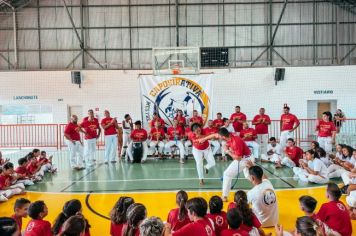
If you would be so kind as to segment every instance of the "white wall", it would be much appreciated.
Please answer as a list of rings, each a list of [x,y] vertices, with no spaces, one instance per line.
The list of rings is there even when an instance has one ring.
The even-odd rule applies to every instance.
[[[261,106],[265,107],[268,114],[275,119],[279,118],[284,102],[291,106],[291,112],[302,118],[307,118],[308,112],[307,105],[309,100],[337,100],[337,106],[345,111],[347,117],[356,117],[355,103],[356,99],[356,66],[340,66],[336,67],[286,67],[285,80],[280,82],[275,87],[274,80],[274,68],[248,68],[228,70],[215,70],[213,108],[213,113],[221,112],[227,117],[233,112],[236,105],[240,105],[243,112],[247,114],[248,119],[252,119]],[[79,105],[83,106],[83,112],[90,108],[99,108],[100,117],[104,109],[109,109],[113,115],[122,118],[125,113],[129,113],[136,119],[141,119],[140,108],[140,94],[138,77],[139,73],[150,73],[150,71],[83,71],[84,81],[81,88],[71,83],[71,75],[69,71],[0,72],[0,105],[13,104],[49,104],[53,106],[54,118],[54,123],[66,123],[68,115],[68,106]],[[24,96],[26,95],[36,95],[39,99],[30,101],[18,100],[13,100],[13,96]],[[333,94],[314,94],[314,90],[333,90]]]

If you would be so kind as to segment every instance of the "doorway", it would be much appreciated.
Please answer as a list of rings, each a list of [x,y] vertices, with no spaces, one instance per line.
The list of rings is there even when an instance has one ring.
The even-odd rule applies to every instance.
[[[322,119],[322,116],[323,112],[328,111],[332,110],[331,109],[331,102],[318,102],[317,111],[317,119]]]
[[[337,100],[308,100],[307,103],[307,113],[308,119],[321,119],[322,117],[322,113],[326,111],[330,111],[333,115],[336,111],[337,105]]]

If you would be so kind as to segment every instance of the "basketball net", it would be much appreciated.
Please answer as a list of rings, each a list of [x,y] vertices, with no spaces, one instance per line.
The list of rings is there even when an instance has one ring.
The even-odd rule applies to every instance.
[[[176,65],[173,65],[171,69],[171,73],[174,75],[177,75],[181,73],[181,72],[180,68],[178,64],[174,64]]]

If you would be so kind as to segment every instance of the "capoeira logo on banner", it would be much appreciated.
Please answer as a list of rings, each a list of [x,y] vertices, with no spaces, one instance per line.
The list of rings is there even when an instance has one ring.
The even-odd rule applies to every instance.
[[[152,118],[152,113],[157,112],[160,117],[165,120],[167,126],[171,126],[178,110],[182,110],[184,116],[188,117],[192,117],[193,110],[197,110],[198,112],[203,118],[205,122],[211,117],[211,88],[212,86],[211,75],[196,75],[172,77],[173,76],[156,76],[142,75],[140,78],[141,96],[143,120],[144,127],[148,127],[148,123]]]

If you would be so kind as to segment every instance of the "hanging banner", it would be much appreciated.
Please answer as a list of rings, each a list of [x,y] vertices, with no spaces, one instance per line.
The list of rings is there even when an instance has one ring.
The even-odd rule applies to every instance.
[[[148,128],[148,124],[152,117],[153,113],[157,112],[161,118],[165,120],[167,126],[171,126],[178,110],[182,110],[185,117],[188,118],[192,116],[193,110],[197,110],[202,117],[205,123],[212,117],[212,107],[211,103],[212,97],[212,74],[203,74],[201,75],[189,75],[167,76],[142,75],[139,77],[141,92],[141,107],[144,127]]]

